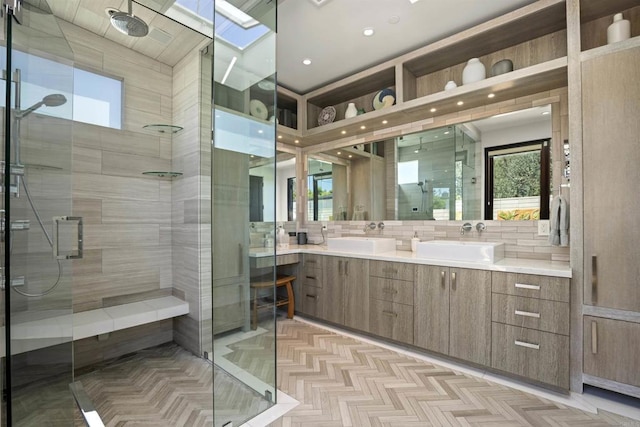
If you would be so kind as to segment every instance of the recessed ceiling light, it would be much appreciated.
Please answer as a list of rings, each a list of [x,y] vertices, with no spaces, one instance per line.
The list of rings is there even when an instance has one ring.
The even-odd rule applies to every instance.
[[[400,21],[400,17],[397,15],[393,15],[388,19],[388,23],[391,24],[396,24]]]
[[[300,141],[296,139],[295,141],[294,139],[294,143],[298,144],[299,142]]]
[[[420,0],[409,0],[411,4],[414,4]]]
[[[337,154],[340,155],[341,155],[341,151],[338,151]]]
[[[446,135],[450,133],[449,131],[445,131],[444,134]]]
[[[363,130],[367,128],[365,127],[367,126],[363,125],[359,128]]]
[[[461,106],[465,103],[462,101],[458,101],[457,104],[459,106]]]
[[[278,135],[278,139],[282,139],[282,135]]]
[[[350,155],[349,154],[348,158],[352,158],[354,156]]]
[[[435,108],[431,108],[430,111],[431,112],[433,113],[437,111],[437,109]]]
[[[488,95],[488,98],[494,98],[495,96],[495,94],[491,93]]]
[[[387,120],[383,120],[382,123],[382,124],[386,124],[389,122]]]
[[[263,130],[261,129],[257,131],[259,132],[257,133],[262,134],[263,132]]]
[[[545,111],[541,113],[543,114],[541,115],[547,115],[551,113],[547,111]]]
[[[346,134],[346,130],[342,130],[341,133],[341,134],[345,135],[343,134]]]
[[[375,32],[373,28],[371,27],[367,27],[363,29],[363,35],[367,37],[373,36]]]
[[[413,151],[415,152],[413,153],[419,153],[419,150],[417,149]]]
[[[302,63],[305,65],[310,65],[312,63],[311,59],[307,58],[303,59]]]

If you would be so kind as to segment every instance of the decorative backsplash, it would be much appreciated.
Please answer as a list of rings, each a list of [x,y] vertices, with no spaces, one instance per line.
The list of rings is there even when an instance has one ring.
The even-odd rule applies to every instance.
[[[495,241],[505,243],[505,257],[510,258],[519,258],[569,262],[569,247],[558,247],[549,245],[547,236],[538,236],[538,221],[482,221],[486,226],[486,230],[479,234],[475,228],[476,221],[384,221],[384,230],[377,229],[364,231],[364,227],[371,221],[342,221],[340,222],[328,222],[324,237],[361,236],[395,237],[400,243],[396,249],[410,251],[410,240],[416,232],[421,241],[436,240],[446,240]],[[310,243],[322,243],[321,222],[307,223],[300,231],[307,231]],[[460,228],[466,222],[470,222],[473,226],[472,231],[461,235]],[[286,223],[285,228],[293,223]],[[291,243],[295,243],[292,237]]]

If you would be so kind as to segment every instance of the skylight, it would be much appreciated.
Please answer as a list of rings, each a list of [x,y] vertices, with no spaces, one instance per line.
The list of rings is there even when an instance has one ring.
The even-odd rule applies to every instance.
[[[224,0],[215,0],[215,36],[240,50],[244,50],[269,32],[269,28],[260,23],[249,15]],[[213,0],[176,0],[174,4],[166,11],[166,15],[208,36],[213,34]]]

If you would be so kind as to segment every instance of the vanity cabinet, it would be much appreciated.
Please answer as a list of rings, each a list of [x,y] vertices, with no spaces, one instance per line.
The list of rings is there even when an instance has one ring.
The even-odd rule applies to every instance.
[[[371,262],[369,281],[370,286],[369,305],[369,332],[377,335],[408,344],[413,344],[413,338],[414,328],[413,323],[414,309],[413,304],[414,268],[412,264],[381,261]]]
[[[325,271],[324,287],[327,297],[324,303],[324,312],[321,317],[328,321],[368,332],[369,317],[367,307],[363,307],[362,301],[367,301],[369,292],[368,279],[369,260],[354,258],[326,256],[324,261]]]
[[[570,280],[565,278],[512,273],[492,272],[492,348],[491,367],[563,389],[569,389],[569,357],[570,309],[569,304]]]
[[[487,271],[436,266],[418,265],[416,269],[414,335],[414,345],[482,365],[488,365],[490,361],[491,343],[491,272]]]

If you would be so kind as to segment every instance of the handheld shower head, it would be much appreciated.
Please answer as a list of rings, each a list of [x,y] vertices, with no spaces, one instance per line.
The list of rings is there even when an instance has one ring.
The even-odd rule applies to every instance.
[[[52,107],[56,107],[64,104],[68,101],[65,96],[61,94],[49,94],[51,95],[46,95],[43,99],[25,110],[17,111],[14,116],[18,119],[21,119],[43,106]]]

